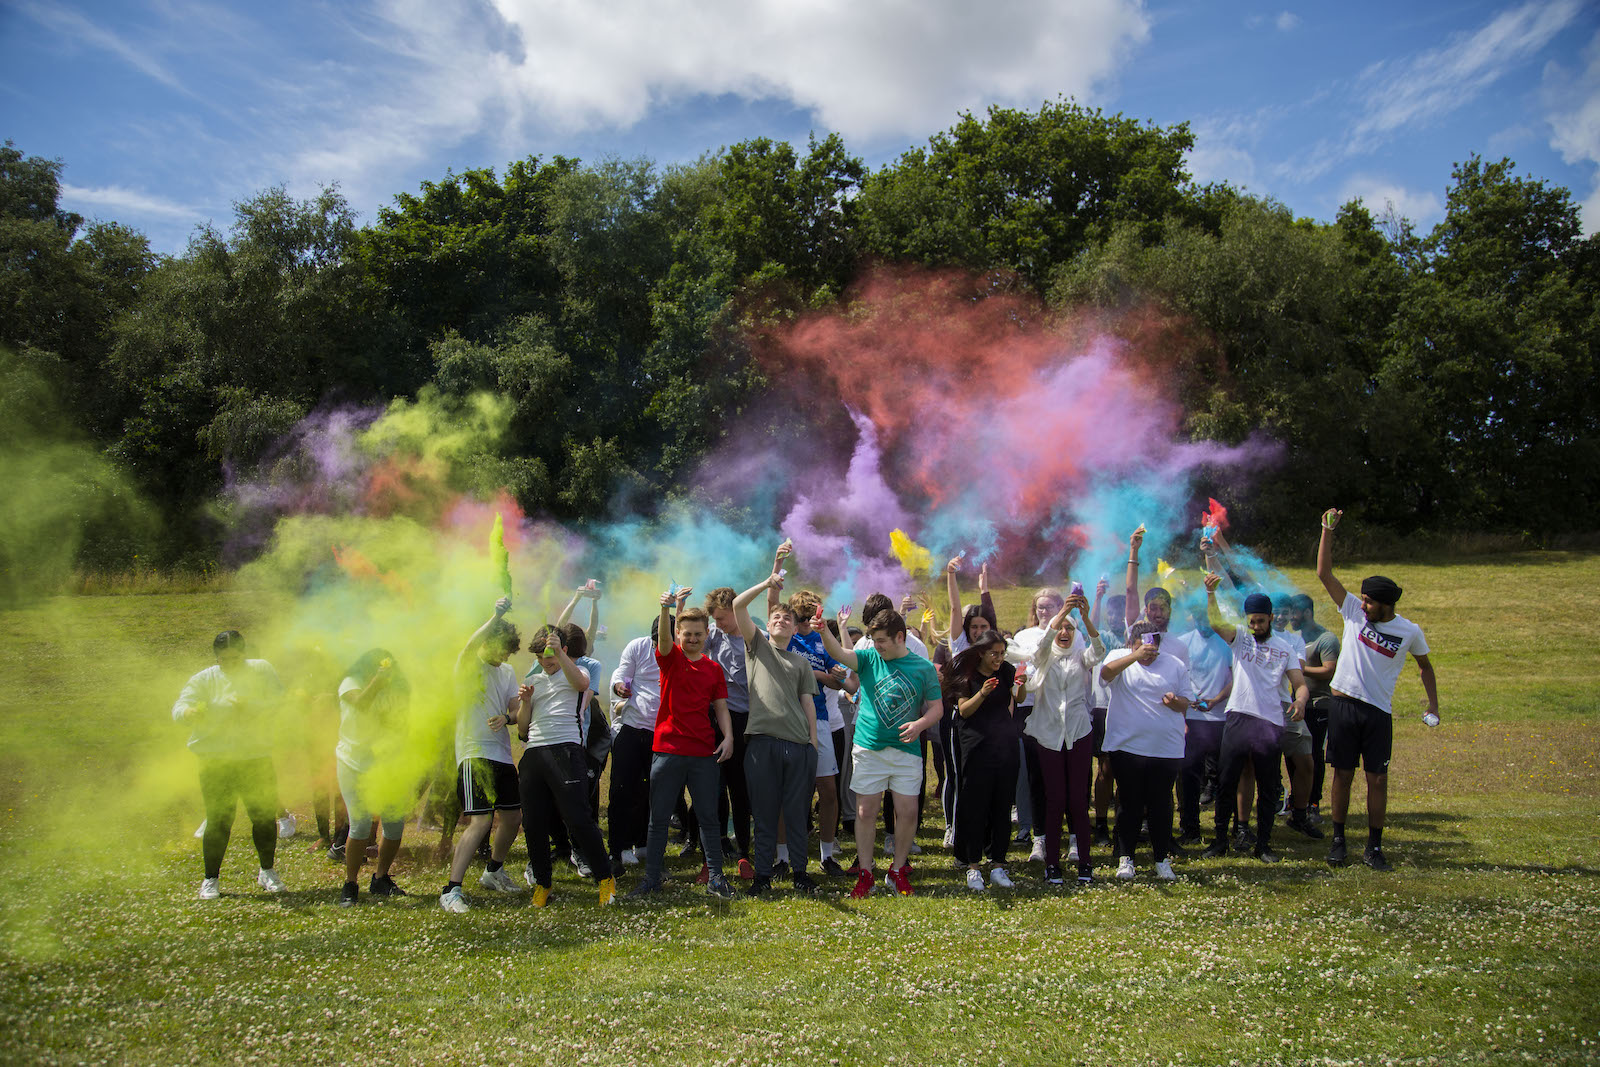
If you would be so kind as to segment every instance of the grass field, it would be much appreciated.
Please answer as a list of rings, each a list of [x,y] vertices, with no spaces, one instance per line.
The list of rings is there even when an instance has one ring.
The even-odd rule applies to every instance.
[[[1429,565],[1402,563],[1340,569],[1347,579],[1382,569],[1407,587],[1402,609],[1426,629],[1439,675],[1444,726],[1423,728],[1414,667],[1400,687],[1386,847],[1397,871],[1329,870],[1320,843],[1280,834],[1284,863],[1270,868],[1243,857],[1181,863],[1179,884],[1136,883],[1105,880],[1086,891],[1046,891],[1037,866],[1015,863],[1016,892],[970,895],[939,847],[938,804],[929,805],[915,898],[849,901],[841,881],[817,897],[717,903],[689,886],[690,861],[676,861],[674,886],[661,902],[600,911],[586,882],[561,869],[550,909],[470,892],[474,912],[447,916],[435,904],[444,871],[423,857],[434,836],[414,835],[395,872],[411,899],[335,908],[340,873],[301,836],[282,845],[278,866],[291,891],[274,899],[257,892],[242,819],[224,869],[224,899],[198,903],[198,792],[165,703],[221,625],[250,626],[252,598],[240,591],[62,598],[0,614],[0,1063],[418,1062],[947,1064],[1038,1063],[1576,1063],[1600,1061],[1600,752],[1592,629],[1600,556],[1546,552]],[[122,803],[127,790],[166,789],[162,805]],[[1014,623],[1026,594],[1001,594],[1002,622]],[[286,788],[285,798],[309,826],[309,800]],[[1364,839],[1365,820],[1352,816],[1352,845]]]

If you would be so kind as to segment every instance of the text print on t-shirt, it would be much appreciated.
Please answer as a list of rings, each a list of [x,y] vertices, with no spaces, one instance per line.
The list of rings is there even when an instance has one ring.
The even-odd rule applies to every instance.
[[[1398,655],[1403,641],[1402,637],[1386,634],[1376,630],[1370,623],[1362,627],[1359,638],[1362,644],[1391,659]]]
[[[1258,665],[1271,669],[1280,664],[1287,670],[1289,655],[1286,651],[1256,643],[1246,652],[1241,654],[1241,660]]]
[[[888,670],[876,680],[873,693],[874,706],[885,725],[897,728],[916,719],[914,712],[918,709],[918,692],[900,672]]]

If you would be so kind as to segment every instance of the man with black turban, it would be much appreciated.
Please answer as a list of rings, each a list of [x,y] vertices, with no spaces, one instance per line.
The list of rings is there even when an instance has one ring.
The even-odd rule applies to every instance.
[[[1348,592],[1332,572],[1332,534],[1343,512],[1332,508],[1323,514],[1316,573],[1344,619],[1341,653],[1332,682],[1328,713],[1327,765],[1333,769],[1331,796],[1333,834],[1327,862],[1336,866],[1347,859],[1344,828],[1355,769],[1359,761],[1366,774],[1369,833],[1363,861],[1377,871],[1391,870],[1381,848],[1387,798],[1387,772],[1392,750],[1392,698],[1407,651],[1416,659],[1427,700],[1426,722],[1438,724],[1438,703],[1435,675],[1429,659],[1430,650],[1420,627],[1396,613],[1395,606],[1403,590],[1389,578],[1375,575],[1363,580],[1359,597]]]

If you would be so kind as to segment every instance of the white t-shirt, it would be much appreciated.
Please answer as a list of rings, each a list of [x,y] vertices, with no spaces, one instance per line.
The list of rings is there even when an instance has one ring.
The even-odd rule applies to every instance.
[[[1098,669],[1091,671],[1091,680],[1090,707],[1104,710],[1109,707],[1110,693],[1108,684],[1103,681],[1100,672]],[[1101,630],[1100,635],[1106,650],[1106,659],[1118,650],[1125,647],[1122,641],[1109,631]]]
[[[1207,634],[1197,629],[1184,633],[1174,640],[1175,644],[1183,644],[1188,652],[1190,677],[1194,687],[1193,697],[1212,698],[1229,683],[1232,669],[1232,650],[1214,630]],[[1186,716],[1190,720],[1221,722],[1225,717],[1225,707],[1213,705],[1203,713],[1192,705]]]
[[[1148,666],[1133,661],[1109,683],[1109,703],[1102,749],[1107,752],[1122,751],[1150,757],[1178,759],[1184,756],[1185,717],[1162,704],[1162,699],[1168,691],[1184,697],[1189,691],[1188,673],[1183,664],[1169,652],[1164,641],[1157,659]],[[1107,660],[1120,657],[1126,650],[1108,653]]]
[[[1297,655],[1281,634],[1274,633],[1264,642],[1259,642],[1246,626],[1238,626],[1232,646],[1234,685],[1226,711],[1246,714],[1283,727],[1285,720],[1280,689],[1286,671],[1300,666]]]
[[[929,659],[926,646],[922,640],[908,629],[906,636],[906,644],[907,650],[925,659]],[[864,635],[853,646],[852,651],[858,651],[874,650],[875,646],[870,636]]]
[[[1283,639],[1289,646],[1295,655],[1292,665],[1296,668],[1303,668],[1305,664],[1307,651],[1305,642],[1302,636],[1294,631],[1275,630],[1274,635]],[[1280,685],[1280,697],[1282,702],[1288,703],[1293,701],[1293,688],[1286,673]]]
[[[624,648],[618,666],[611,676],[612,686],[625,683],[631,687],[632,696],[626,700],[622,715],[613,722],[614,730],[623,725],[654,731],[660,700],[659,666],[654,659],[655,646],[648,636],[632,639]],[[609,699],[616,699],[614,687],[607,694]]]
[[[561,669],[550,675],[538,663],[525,679],[532,688],[527,746],[542,747],[563,744],[582,744],[584,739],[584,717],[589,689],[575,690]]]
[[[264,758],[272,754],[278,709],[283,696],[283,687],[270,662],[259,659],[247,659],[242,668],[230,674],[217,664],[203,670],[188,679],[172,710],[173,718],[178,721],[184,708],[195,709],[196,713],[188,719],[191,731],[188,746],[196,755],[237,760]]]
[[[1359,597],[1348,592],[1340,611],[1344,621],[1340,655],[1331,688],[1392,713],[1393,694],[1407,651],[1416,656],[1429,656],[1430,650],[1420,627],[1400,615],[1380,624],[1367,623]]]
[[[341,680],[338,692],[340,715],[339,734],[335,756],[353,770],[360,772],[369,771],[375,762],[374,747],[383,737],[383,730],[401,728],[400,715],[406,703],[389,685],[376,693],[364,708],[357,707],[353,699],[365,686],[352,676]]]
[[[469,677],[466,685],[477,684],[478,690],[457,718],[455,739],[456,759],[458,764],[470,758],[484,758],[513,765],[510,732],[506,727],[492,732],[487,725],[487,719],[506,714],[507,705],[518,694],[518,685],[514,669],[506,662],[494,666],[475,658],[476,678]]]

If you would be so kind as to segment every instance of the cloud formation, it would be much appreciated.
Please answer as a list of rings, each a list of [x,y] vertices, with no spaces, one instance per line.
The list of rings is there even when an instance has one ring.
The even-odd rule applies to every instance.
[[[1553,64],[1546,70],[1544,92],[1549,109],[1548,120],[1551,131],[1551,144],[1569,164],[1590,163],[1600,168],[1600,34],[1598,32],[1584,51],[1584,70],[1572,72]],[[1600,232],[1600,170],[1591,175],[1592,189],[1580,205],[1585,234]]]

